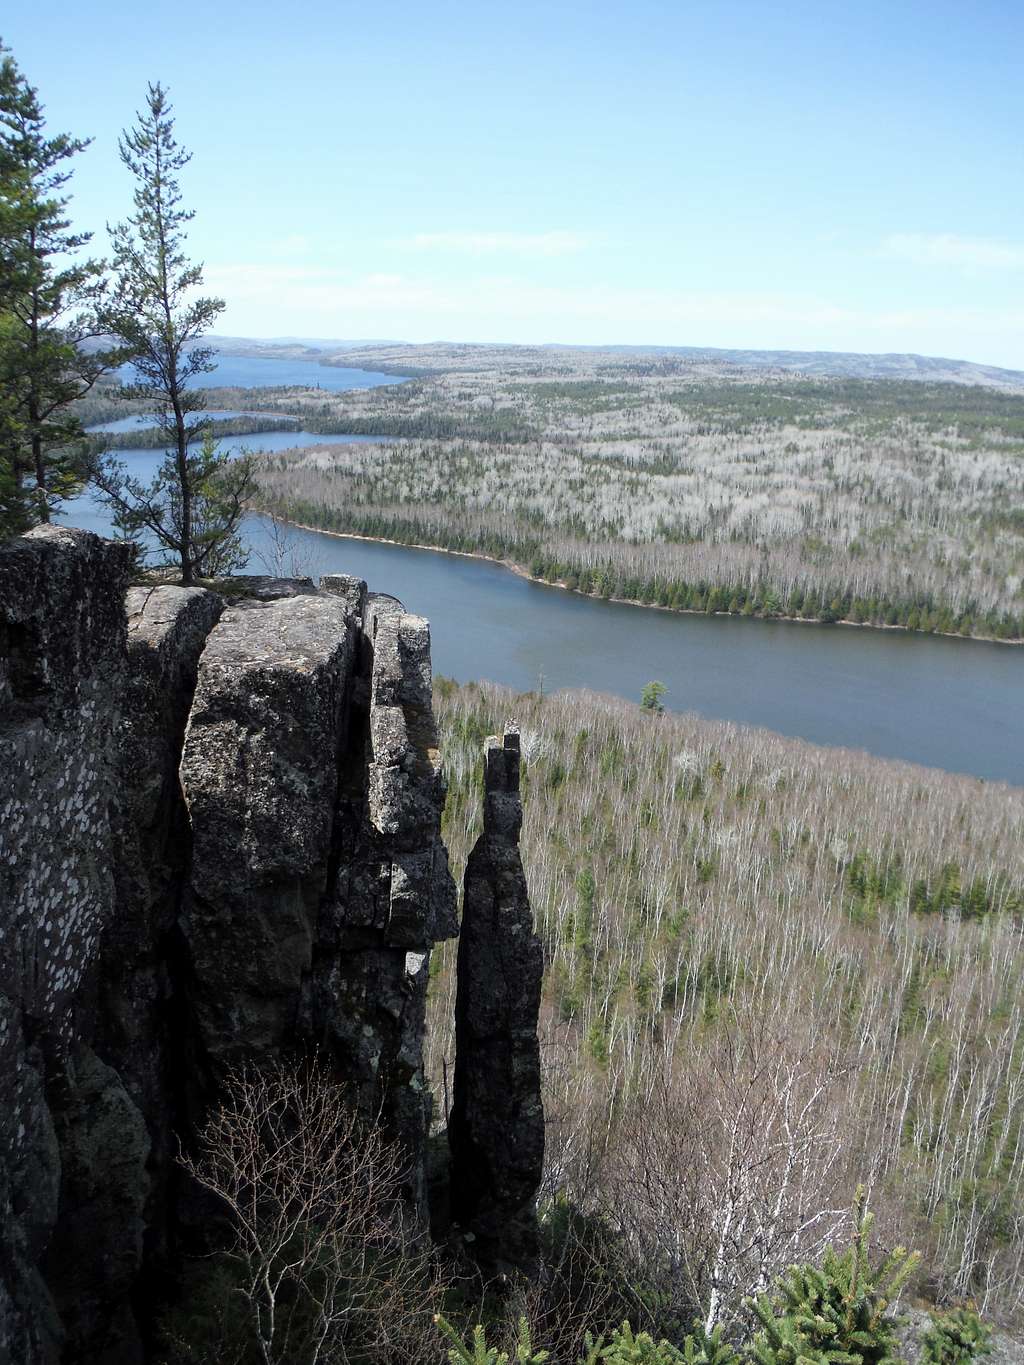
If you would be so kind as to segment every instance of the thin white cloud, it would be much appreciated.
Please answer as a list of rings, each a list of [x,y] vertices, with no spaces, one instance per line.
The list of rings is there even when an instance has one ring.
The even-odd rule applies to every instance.
[[[553,230],[539,233],[521,233],[501,231],[450,231],[416,234],[409,238],[401,239],[399,245],[418,251],[440,251],[472,256],[505,255],[536,257],[552,257],[568,255],[584,250],[592,244],[594,239],[591,235],[565,230]]]
[[[970,270],[986,269],[1013,270],[1024,268],[1024,244],[983,237],[965,237],[952,234],[909,234],[892,234],[883,242],[880,254],[888,258],[924,266],[954,267]]]

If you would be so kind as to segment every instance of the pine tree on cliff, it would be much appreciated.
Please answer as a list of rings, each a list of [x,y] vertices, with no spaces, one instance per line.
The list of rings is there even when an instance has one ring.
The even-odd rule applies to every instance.
[[[22,485],[21,426],[17,419],[13,395],[5,383],[0,383],[0,540],[19,533],[32,524]],[[18,280],[17,262],[18,198],[22,183],[5,140],[0,139],[0,352],[13,321],[10,309]],[[14,72],[13,61],[6,55],[0,52],[0,103],[4,99]]]
[[[252,478],[250,459],[220,453],[209,439],[195,449],[204,428],[202,391],[190,386],[190,380],[215,368],[213,349],[199,343],[226,305],[222,299],[195,295],[202,283],[202,265],[189,262],[185,252],[186,227],[195,213],[183,208],[178,176],[192,156],[175,141],[172,108],[161,84],[149,85],[146,109],[119,141],[121,160],[135,178],[134,213],[111,231],[116,279],[115,294],[102,319],[132,360],[136,378],[125,390],[131,396],[147,400],[167,446],[166,458],[147,488],[110,459],[96,473],[95,482],[114,509],[116,523],[127,535],[148,538],[179,564],[183,584],[240,568],[247,559],[236,533]]]
[[[66,163],[88,146],[88,141],[61,134],[47,138],[42,104],[8,51],[0,47],[0,395],[0,528],[12,534],[37,521],[49,521],[56,502],[76,490],[86,477],[86,448],[82,427],[71,406],[118,357],[108,351],[82,348],[82,342],[96,335],[95,308],[103,292],[103,263],[78,256],[92,234],[73,232],[66,211],[69,200],[61,192],[71,177]]]

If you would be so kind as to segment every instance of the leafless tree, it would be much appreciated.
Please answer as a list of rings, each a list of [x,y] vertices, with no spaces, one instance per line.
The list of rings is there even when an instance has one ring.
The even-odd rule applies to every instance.
[[[802,1052],[767,1024],[749,1015],[731,1018],[711,1042],[697,1043],[683,1065],[662,1073],[647,1094],[632,1100],[620,1134],[610,1187],[613,1212],[648,1270],[662,1277],[682,1309],[699,1309],[708,1331],[747,1295],[763,1291],[778,1272],[795,1259],[812,1259],[844,1228],[849,1204],[838,1189],[841,1172],[841,1111],[836,1098],[841,1069],[817,1048]]]
[[[238,1071],[229,1078],[224,1099],[202,1131],[199,1154],[182,1158],[185,1169],[227,1209],[230,1229],[226,1257],[233,1271],[226,1293],[241,1296],[251,1341],[264,1365],[340,1365],[367,1359],[401,1365],[433,1359],[435,1284],[430,1253],[400,1196],[403,1167],[400,1153],[372,1126],[359,1119],[347,1103],[345,1092],[315,1063],[296,1071],[278,1065],[264,1072]]]
[[[297,528],[277,514],[273,511],[262,514],[265,542],[254,550],[255,557],[269,575],[280,578],[313,576],[318,570],[318,555],[310,537],[303,541],[302,534]]]

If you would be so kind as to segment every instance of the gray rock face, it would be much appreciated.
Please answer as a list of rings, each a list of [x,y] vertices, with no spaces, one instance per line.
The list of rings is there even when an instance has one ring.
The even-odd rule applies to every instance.
[[[291,1048],[316,1046],[352,1088],[365,1112],[381,1112],[408,1153],[409,1193],[421,1200],[429,1099],[421,1066],[430,949],[438,939],[456,934],[455,894],[439,829],[444,793],[431,708],[429,634],[426,622],[406,614],[393,599],[369,599],[360,581],[332,576],[322,591],[243,602],[224,611],[205,648],[181,757],[181,780],[193,835],[190,881],[182,918],[193,976],[191,996],[200,1054],[215,1084],[230,1066],[277,1056]]]
[[[467,1246],[486,1276],[514,1268],[532,1275],[537,1268],[538,1246],[535,1201],[543,1170],[544,1130],[537,1026],[543,968],[542,948],[535,931],[518,844],[523,814],[519,794],[520,748],[518,731],[507,729],[502,737],[489,737],[485,747],[484,829],[467,862],[458,962],[454,1096],[449,1128],[452,1218],[472,1239]]]
[[[117,770],[120,703],[126,673],[125,622],[122,604],[128,552],[82,532],[44,527],[0,549],[0,946],[0,1266],[6,1286],[0,1294],[0,1355],[16,1361],[55,1358],[64,1330],[39,1266],[58,1221],[62,1192],[61,1136],[77,1106],[75,1071],[79,1040],[77,998],[94,965],[114,905],[112,779]]]
[[[229,606],[211,634],[199,666],[198,683],[184,739],[180,776],[192,832],[192,860],[183,921],[194,976],[193,1001],[201,1045],[216,1074],[232,1064],[265,1058],[294,1038],[303,989],[311,969],[321,900],[327,885],[346,692],[352,681],[357,621],[347,614],[342,599],[312,594]]]
[[[219,596],[201,589],[163,586],[151,589],[133,588],[127,592],[127,677],[122,695],[119,740],[119,816],[113,853],[115,908],[105,927],[98,962],[80,996],[80,1010],[91,1045],[142,1117],[149,1148],[146,1160],[147,1199],[129,1230],[122,1220],[119,1235],[146,1241],[148,1267],[155,1272],[168,1255],[171,1192],[181,1118],[175,1111],[191,1065],[181,1031],[188,1004],[183,997],[183,944],[179,923],[182,890],[190,862],[190,835],[178,777],[181,748],[202,649],[224,606]],[[70,1206],[86,1202],[87,1192],[76,1193],[65,1178],[65,1194]],[[62,1252],[69,1264],[78,1254],[73,1243]],[[113,1220],[110,1235],[116,1239],[119,1225]],[[73,1296],[79,1303],[83,1296],[77,1285]],[[65,1226],[78,1230],[78,1218]]]
[[[43,527],[0,551],[0,770],[4,775],[0,827],[3,875],[0,920],[0,1184],[5,1209],[0,1226],[0,1353],[18,1361],[65,1359],[140,1360],[143,1346],[129,1302],[142,1267],[144,1238],[157,1253],[164,1239],[164,1192],[171,1159],[170,1086],[171,985],[166,940],[175,922],[187,841],[176,766],[200,650],[221,603],[209,592],[168,588],[124,593],[127,551],[83,532]]]
[[[153,1145],[145,1117],[115,1069],[101,1061],[88,1046],[80,1043],[64,1075],[60,1103],[51,1098],[61,1162],[59,1213],[41,1265],[65,1334],[63,1358],[130,1362],[142,1359],[143,1350],[139,1327],[132,1310],[132,1296],[141,1272],[153,1185],[150,1172]]]
[[[127,552],[86,532],[45,528],[0,549],[0,1315],[0,1365],[140,1365],[145,1358],[145,1304],[189,1221],[174,1158],[234,1065],[287,1060],[315,1049],[368,1115],[380,1115],[405,1150],[408,1195],[423,1208],[430,1101],[421,1063],[431,947],[457,932],[455,891],[439,829],[445,791],[432,709],[429,625],[354,579],[240,581],[229,601],[199,588],[125,589]],[[518,855],[518,755],[500,747],[488,755],[488,824],[467,879],[467,915],[473,929],[457,1085],[479,1198],[465,1217],[482,1235],[513,1208],[516,1260],[528,1263],[537,1149],[536,1053],[527,1044],[533,972],[511,972],[508,1000],[481,1004],[500,985],[493,966],[517,941],[540,971]],[[524,1123],[525,1142],[500,1151],[477,1118],[514,1070],[516,1090],[500,1101]],[[474,1078],[493,1037],[500,1059]],[[479,1174],[504,1161],[499,1181]]]
[[[421,1066],[431,945],[457,933],[456,895],[440,830],[445,791],[432,709],[429,627],[424,619],[407,614],[395,599],[372,594],[364,601],[358,672],[349,710],[350,726],[341,762],[335,833],[334,875],[321,920],[322,951],[315,976],[314,1013],[367,1109],[380,1109],[410,1156],[407,1171],[410,1197],[419,1205],[425,1200],[425,1137],[432,1110]],[[344,591],[336,578],[323,580],[331,592]]]
[[[114,868],[119,912],[107,927],[103,951],[105,970],[97,984],[105,996],[103,1013],[108,1029],[104,1048],[117,1052],[119,1072],[137,1052],[135,1040],[154,1031],[142,1019],[166,999],[167,936],[176,932],[182,880],[189,863],[187,818],[178,780],[179,759],[200,657],[207,638],[224,606],[220,597],[203,589],[163,586],[153,589],[131,588],[126,596],[128,654],[119,743],[121,816]]]

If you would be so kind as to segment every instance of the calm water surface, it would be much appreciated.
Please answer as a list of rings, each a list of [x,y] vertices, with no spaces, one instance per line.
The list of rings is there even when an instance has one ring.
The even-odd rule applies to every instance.
[[[366,579],[372,589],[392,593],[432,623],[434,670],[462,681],[487,678],[517,689],[587,687],[637,700],[646,681],[659,678],[668,686],[667,707],[764,727],[790,735],[1024,786],[1024,648],[857,628],[677,614],[590,599],[521,578],[487,561],[295,531],[292,546],[298,572],[346,572]],[[234,438],[255,449],[283,449],[294,445],[373,439],[274,432]],[[110,534],[110,514],[87,493],[66,506],[67,523]],[[269,543],[265,519],[250,515],[242,528],[253,551],[250,572],[265,572]],[[118,453],[143,480],[160,461],[160,451]],[[273,377],[222,381],[266,384],[309,381]],[[245,360],[245,365],[290,367],[291,362]]]
[[[370,388],[402,382],[401,377],[359,369],[322,365],[312,360],[287,360],[218,354],[216,369],[210,373],[197,375],[191,382],[192,387],[205,388],[220,386],[257,387],[303,385],[336,392],[359,388]]]

